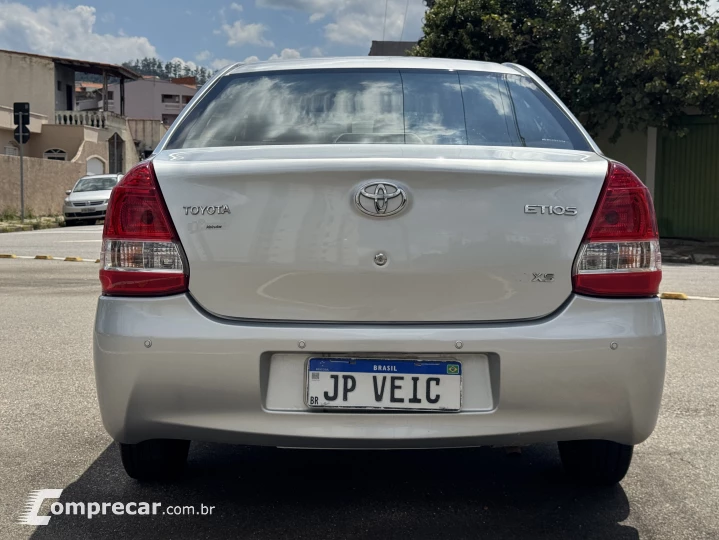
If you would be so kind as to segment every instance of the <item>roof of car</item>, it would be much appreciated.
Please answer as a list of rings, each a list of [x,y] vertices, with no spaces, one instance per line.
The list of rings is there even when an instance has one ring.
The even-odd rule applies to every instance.
[[[495,63],[466,60],[435,58],[405,57],[353,57],[315,58],[247,63],[239,63],[229,70],[225,75],[243,73],[311,69],[341,69],[364,68],[414,69],[458,70],[477,71],[518,74],[517,70],[509,66]]]

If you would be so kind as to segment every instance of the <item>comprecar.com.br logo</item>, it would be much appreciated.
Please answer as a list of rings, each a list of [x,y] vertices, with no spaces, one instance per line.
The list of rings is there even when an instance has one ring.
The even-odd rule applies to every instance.
[[[50,499],[60,499],[63,489],[43,489],[31,492],[26,503],[25,508],[17,521],[21,524],[39,526],[48,525],[52,516],[69,515],[85,516],[88,520],[100,515],[133,516],[177,515],[195,515],[206,516],[211,515],[216,507],[202,504],[198,507],[191,505],[179,505],[163,507],[163,503],[155,502],[69,502],[54,501],[50,506],[50,515],[40,515],[40,511],[45,500]]]

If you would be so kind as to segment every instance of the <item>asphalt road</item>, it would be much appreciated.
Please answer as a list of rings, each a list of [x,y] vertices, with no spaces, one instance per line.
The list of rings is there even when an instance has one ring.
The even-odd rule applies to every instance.
[[[89,226],[78,226],[23,232],[0,234],[0,254],[7,253],[21,256],[50,255],[57,258],[74,257],[80,257],[94,260],[99,258],[100,252],[103,225],[91,225]]]
[[[608,490],[576,487],[563,476],[556,450],[551,444],[525,448],[521,456],[509,456],[501,449],[435,451],[343,452],[262,449],[198,443],[191,448],[187,478],[173,485],[142,485],[124,476],[116,450],[102,428],[96,402],[91,356],[91,332],[98,289],[97,265],[31,260],[0,260],[0,538],[240,538],[244,539],[319,538],[646,539],[719,539],[719,428],[717,404],[719,393],[719,301],[664,301],[669,337],[668,371],[661,416],[653,437],[636,448],[634,463],[622,485]],[[212,516],[74,516],[53,516],[48,526],[35,527],[15,524],[32,489],[63,488],[61,501],[108,502],[160,502],[165,507],[173,505],[215,506]],[[719,297],[719,267],[667,267],[665,274],[671,289],[698,295]],[[56,248],[68,236],[31,233],[24,236],[0,235],[0,254],[11,241],[16,249]]]

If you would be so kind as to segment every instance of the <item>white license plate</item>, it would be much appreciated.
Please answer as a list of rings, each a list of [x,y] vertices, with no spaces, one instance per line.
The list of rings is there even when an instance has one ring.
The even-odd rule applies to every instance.
[[[95,208],[93,207],[86,207],[80,209],[81,213],[86,213],[95,212]]]
[[[433,360],[382,360],[354,358],[310,358],[307,364],[307,405],[314,408],[391,409],[406,409],[458,411],[461,405],[461,387],[462,367],[460,362]]]

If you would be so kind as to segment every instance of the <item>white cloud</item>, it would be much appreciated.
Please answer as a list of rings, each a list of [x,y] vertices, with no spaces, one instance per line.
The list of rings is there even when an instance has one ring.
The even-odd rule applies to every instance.
[[[232,25],[226,24],[222,25],[220,30],[215,33],[223,33],[228,37],[227,45],[232,46],[250,44],[272,47],[274,46],[273,42],[265,38],[264,34],[268,29],[265,25],[258,23],[245,24],[242,20],[237,20]]]
[[[170,62],[175,63],[179,63],[183,69],[187,67],[192,70],[194,70],[198,68],[197,64],[194,62],[190,61],[186,61],[181,58],[177,57],[175,57],[170,60]]]
[[[328,13],[334,9],[337,5],[341,5],[349,3],[353,1],[362,2],[367,0],[255,0],[258,7],[268,7],[278,9],[292,9],[300,11],[305,11],[315,13]]]
[[[323,29],[328,42],[368,47],[372,40],[397,40],[410,41],[417,40],[421,35],[422,18],[426,9],[424,3],[418,0],[411,0],[408,5],[406,0],[387,0],[387,16],[385,21],[385,2],[374,0],[256,0],[256,4],[260,7],[301,11],[308,14],[310,24],[325,18],[329,18]],[[405,23],[405,11],[407,7],[407,14]]]
[[[203,62],[209,60],[212,56],[211,52],[207,50],[204,50],[199,52],[195,55],[195,59],[199,62]]]
[[[230,6],[230,8],[239,12],[243,11],[243,6],[235,2],[233,2]]]
[[[310,52],[310,56],[315,57],[319,57],[323,56],[323,50],[319,47],[313,47]]]
[[[211,61],[209,66],[214,70],[218,70],[236,62],[236,60],[234,60],[223,58],[219,58]]]
[[[72,8],[62,5],[41,7],[36,9],[14,2],[0,4],[0,48],[32,52],[41,54],[112,63],[118,63],[137,58],[157,56],[157,51],[146,37],[94,33],[94,28],[96,20],[96,9],[82,4]]]
[[[300,52],[294,49],[285,48],[281,51],[280,55],[274,54],[267,59],[269,60],[278,60],[297,59],[301,58]]]
[[[243,62],[246,63],[255,63],[260,61],[258,57],[253,55],[246,58],[245,58]]]

